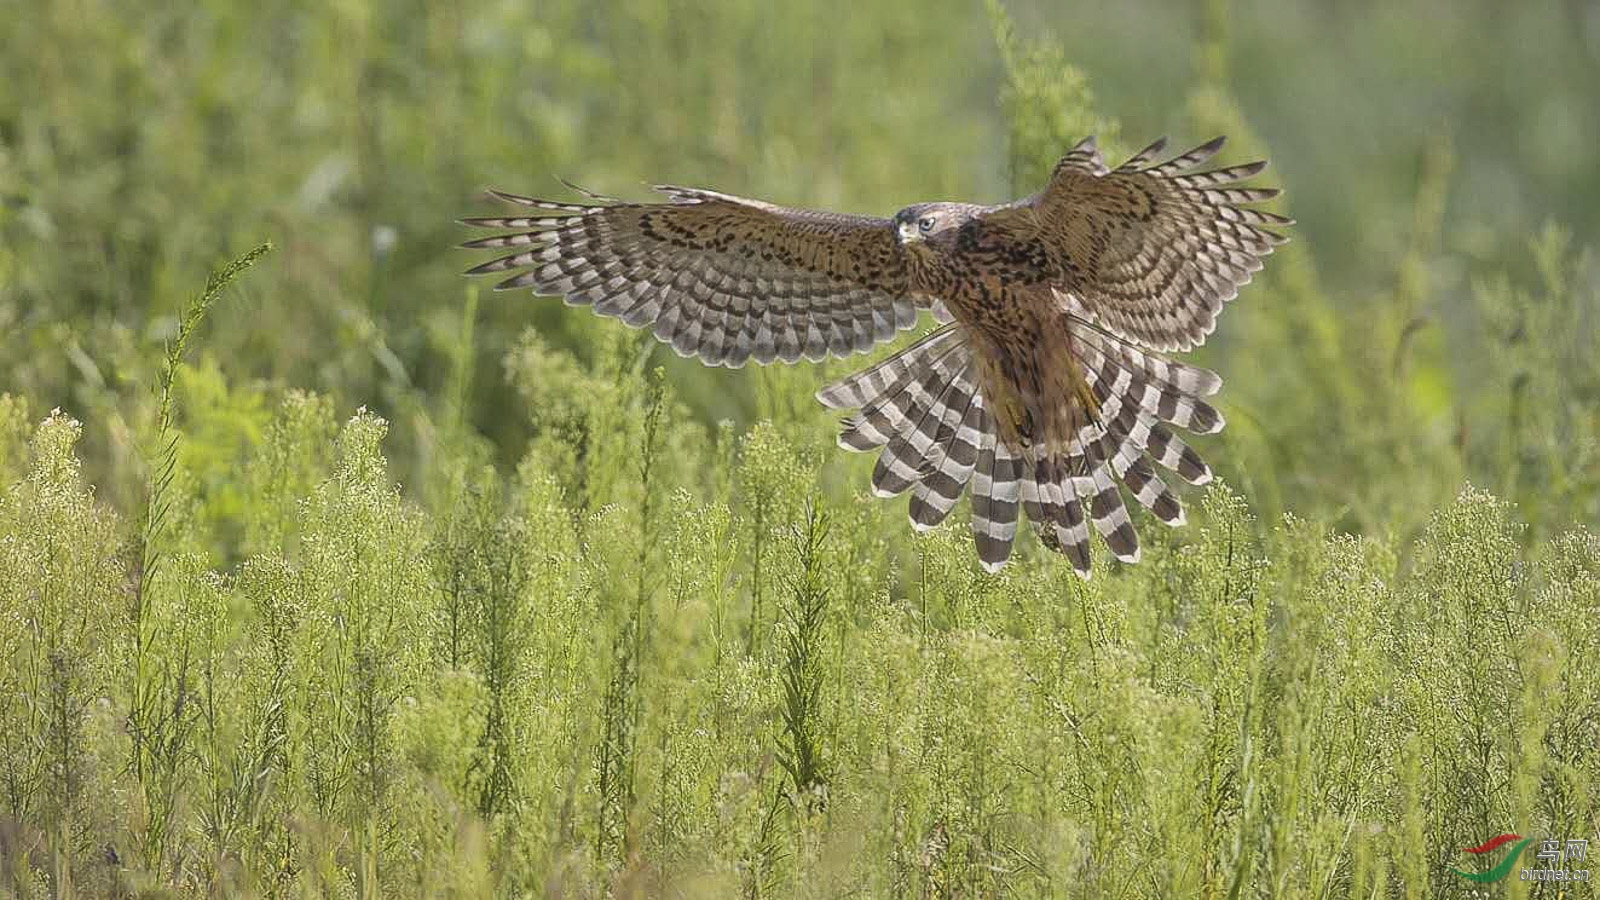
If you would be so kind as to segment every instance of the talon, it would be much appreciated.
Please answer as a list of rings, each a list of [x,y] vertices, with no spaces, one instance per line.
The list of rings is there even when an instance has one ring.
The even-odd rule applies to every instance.
[[[1030,446],[1032,440],[1035,425],[1032,413],[1022,403],[1013,400],[1005,403],[1005,413],[1010,422],[1013,430],[1024,447]]]

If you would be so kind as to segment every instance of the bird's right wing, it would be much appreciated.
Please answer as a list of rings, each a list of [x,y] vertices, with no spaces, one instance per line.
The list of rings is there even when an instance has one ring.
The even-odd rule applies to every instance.
[[[620,319],[632,327],[652,326],[653,334],[684,356],[694,355],[710,365],[742,366],[749,358],[761,363],[841,356],[870,349],[916,323],[918,309],[932,306],[934,299],[913,293],[906,262],[889,220],[794,209],[703,190],[661,186],[671,202],[655,204],[622,203],[594,196],[594,203],[559,203],[491,191],[496,197],[534,210],[519,216],[463,219],[463,224],[516,231],[466,242],[464,248],[510,248],[516,252],[470,269],[468,275],[524,270],[497,285],[497,289],[527,288]]]

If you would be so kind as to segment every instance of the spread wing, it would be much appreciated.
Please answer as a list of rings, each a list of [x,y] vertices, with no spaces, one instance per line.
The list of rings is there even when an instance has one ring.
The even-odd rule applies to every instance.
[[[1288,239],[1270,228],[1293,224],[1292,219],[1249,207],[1277,196],[1279,190],[1238,185],[1266,168],[1265,161],[1200,172],[1192,171],[1223,147],[1222,137],[1160,164],[1150,162],[1166,145],[1159,140],[1112,171],[1105,168],[1091,138],[1079,144],[1058,163],[1048,186],[1041,192],[986,216],[1011,236],[1041,240],[1061,273],[1060,290],[1069,296],[1072,311],[1158,351],[1187,350],[1202,343],[1214,327],[1220,309],[1262,266],[1262,258]]]
[[[464,224],[516,232],[469,241],[463,247],[509,249],[516,252],[475,267],[468,275],[523,270],[497,285],[497,289],[528,288],[621,320],[632,327],[652,326],[654,335],[684,356],[695,355],[708,364],[739,367],[752,358],[757,362],[813,360],[867,350],[915,324],[918,310],[935,302],[911,291],[907,267],[890,220],[786,208],[709,191],[663,186],[670,203],[628,204],[589,194],[594,203],[558,203],[497,192],[491,194],[533,210],[516,217],[463,219]]]

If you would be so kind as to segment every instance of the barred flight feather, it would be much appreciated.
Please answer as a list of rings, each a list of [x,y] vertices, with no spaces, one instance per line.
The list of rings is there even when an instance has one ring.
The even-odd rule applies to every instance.
[[[497,290],[530,289],[620,319],[631,328],[646,328],[680,355],[697,357],[708,364],[738,367],[753,359],[756,363],[811,361],[863,352],[916,324],[918,310],[932,307],[937,299],[913,290],[889,220],[787,208],[710,191],[660,185],[671,202],[662,204],[625,203],[585,192],[593,203],[559,203],[492,190],[493,197],[537,211],[526,215],[461,219],[466,225],[516,231],[468,241],[462,247],[514,251],[468,270],[471,275],[517,272],[496,285]]]
[[[1262,259],[1288,239],[1271,229],[1294,224],[1288,217],[1248,207],[1278,197],[1278,189],[1234,186],[1266,169],[1264,161],[1199,172],[1191,171],[1221,150],[1225,140],[1220,137],[1164,162],[1153,163],[1165,147],[1164,139],[1150,145],[1110,172],[1075,150],[1063,157],[1046,189],[992,217],[999,226],[1036,228],[1048,245],[1061,248],[1074,273],[1063,288],[1075,298],[1075,312],[1120,335],[1158,351],[1187,350],[1200,343],[1213,331],[1217,314],[1262,267]],[[1103,223],[1133,216],[1143,227],[1107,230]]]

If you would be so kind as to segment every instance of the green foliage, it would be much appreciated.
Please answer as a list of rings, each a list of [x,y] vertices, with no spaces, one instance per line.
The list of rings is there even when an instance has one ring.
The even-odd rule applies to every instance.
[[[113,694],[119,671],[115,624],[123,615],[122,589],[126,575],[119,552],[116,516],[94,503],[73,449],[81,434],[82,424],[56,412],[34,431],[26,475],[0,496],[0,601],[3,605],[4,692],[0,692],[0,740],[4,740],[3,780],[7,817],[25,827],[8,849],[4,867],[18,885],[31,883],[30,860],[36,853],[48,860],[40,875],[59,891],[71,892],[73,883],[94,884],[93,840],[114,812],[103,805],[121,738],[98,701]]]
[[[781,676],[784,701],[782,711],[785,737],[779,749],[779,760],[790,777],[792,792],[805,804],[825,805],[828,776],[822,721],[826,672],[824,667],[828,590],[823,578],[822,544],[829,528],[825,516],[808,503],[804,520],[795,527],[794,536],[798,572],[789,585],[791,600],[784,613],[783,631],[785,646]]]
[[[1096,135],[1108,148],[1115,145],[1119,136],[1116,122],[1097,117],[1093,95],[1084,72],[1069,63],[1059,45],[1049,40],[1021,40],[1016,33],[1016,26],[1000,0],[987,0],[987,8],[1005,74],[999,100],[1008,128],[1010,187],[1018,194],[1034,191],[1048,179],[1055,161],[1062,151],[1088,135]]]
[[[133,778],[103,749],[121,744],[120,729],[90,708],[120,683],[111,633],[123,572],[111,518],[89,502],[70,451],[78,426],[58,416],[37,432],[29,474],[4,494],[9,700],[6,710],[8,810],[58,862],[35,872],[38,856],[7,857],[11,884],[154,883],[266,894],[292,885],[379,895],[522,890],[553,878],[575,890],[780,893],[858,889],[873,893],[1248,894],[1262,896],[1450,890],[1440,867],[1456,843],[1512,821],[1531,833],[1581,831],[1594,817],[1600,695],[1584,675],[1600,663],[1600,633],[1593,616],[1600,549],[1579,531],[1527,549],[1509,506],[1473,490],[1436,515],[1403,564],[1394,543],[1339,534],[1295,518],[1263,531],[1239,495],[1213,487],[1186,530],[1153,542],[1140,566],[1084,584],[1035,551],[997,577],[975,569],[959,525],[920,537],[907,569],[854,497],[821,495],[805,513],[805,476],[781,438],[752,436],[744,478],[770,474],[770,492],[707,502],[674,493],[653,522],[629,524],[618,506],[575,520],[554,477],[531,469],[505,489],[491,471],[471,476],[451,508],[434,519],[399,498],[379,450],[385,425],[364,412],[343,426],[329,467],[299,502],[296,546],[257,554],[223,578],[190,553],[173,558],[150,610],[174,700],[149,772],[167,806],[86,804],[85,781]],[[753,647],[731,624],[752,611],[755,542],[737,543],[763,506],[769,522],[798,523],[767,538],[769,595],[780,611],[750,627],[768,635]],[[148,834],[164,815],[170,849],[151,866],[106,871],[95,848]],[[302,396],[283,406],[267,434],[306,435],[322,402]],[[649,552],[607,545],[646,528]],[[80,581],[49,577],[64,566],[93,575]],[[847,583],[866,594],[844,607]]]
[[[141,790],[145,831],[135,836],[143,869],[157,876],[166,870],[182,769],[189,759],[193,732],[199,722],[198,683],[212,680],[206,664],[215,664],[220,613],[215,592],[205,582],[204,566],[191,560],[176,586],[169,583],[163,570],[171,560],[173,506],[177,499],[178,438],[175,427],[175,386],[186,347],[212,307],[229,284],[272,248],[264,243],[212,273],[203,291],[185,308],[177,334],[168,347],[157,385],[153,444],[146,487],[146,502],[137,539],[136,582],[125,636],[130,679],[127,727],[131,740],[130,767]]]
[[[1518,286],[1502,274],[1475,283],[1473,294],[1491,338],[1478,383],[1489,396],[1487,406],[1495,415],[1485,418],[1480,428],[1466,436],[1470,447],[1495,465],[1487,470],[1488,482],[1509,496],[1519,497],[1532,521],[1545,533],[1561,528],[1568,520],[1593,521],[1600,513],[1600,423],[1591,412],[1600,401],[1600,373],[1590,351],[1600,339],[1600,325],[1593,315],[1595,288],[1574,282],[1592,265],[1574,252],[1570,233],[1550,224],[1529,242],[1536,277],[1531,286]]]
[[[632,1],[412,9],[376,2],[123,10],[31,4],[0,26],[0,371],[0,815],[0,893],[24,896],[1463,896],[1457,849],[1499,832],[1593,839],[1600,811],[1600,404],[1593,208],[1547,196],[1594,197],[1579,78],[1459,69],[1438,47],[1501,47],[1498,7],[1366,22],[1296,3],[1268,12],[1209,1],[1196,16],[1134,2],[1088,12],[1036,5],[713,4],[692,10]],[[558,173],[619,194],[641,178],[702,183],[791,203],[880,211],[929,197],[990,199],[1035,188],[1062,149],[1092,130],[1113,158],[1134,131],[1199,141],[1225,130],[1242,158],[1270,151],[1303,223],[1197,357],[1226,376],[1227,432],[1196,442],[1223,478],[1186,496],[1191,523],[1173,531],[1141,516],[1144,561],[1123,567],[1099,549],[1088,584],[1027,537],[998,576],[976,566],[963,511],[925,535],[864,489],[871,460],[840,453],[812,390],[862,361],[732,372],[676,360],[644,335],[543,301],[463,290],[445,248],[475,189]],[[1421,64],[1449,69],[1508,125],[1459,133],[1447,122],[1305,131],[1270,86],[1310,113],[1450,99]],[[264,232],[283,249],[222,294],[230,269],[186,300],[207,264]],[[1513,23],[1560,66],[1586,67],[1555,12],[1532,10]],[[1340,26],[1378,44],[1366,66],[1323,72]]]

